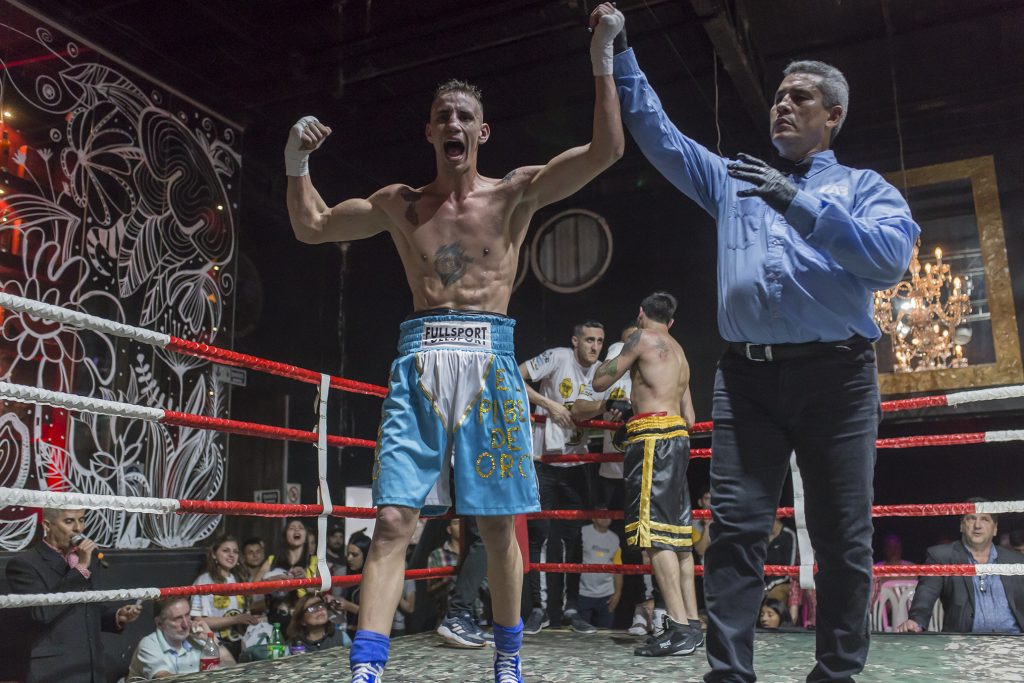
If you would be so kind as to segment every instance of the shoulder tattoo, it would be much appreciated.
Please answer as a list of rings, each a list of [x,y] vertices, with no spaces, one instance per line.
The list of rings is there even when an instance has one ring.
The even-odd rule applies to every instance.
[[[419,226],[419,220],[416,208],[416,202],[423,196],[422,192],[417,191],[407,188],[403,188],[399,192],[401,198],[408,203],[405,214],[405,218],[415,226]]]
[[[455,283],[465,274],[468,266],[474,259],[466,254],[464,249],[457,241],[456,243],[441,245],[435,253],[434,265],[436,273],[445,287]]]
[[[500,184],[506,184],[511,183],[512,179],[516,174],[518,170],[514,169],[509,172],[501,179]]]
[[[663,359],[667,356],[668,352],[668,346],[665,340],[659,336],[655,341],[655,347],[658,353],[659,358]]]

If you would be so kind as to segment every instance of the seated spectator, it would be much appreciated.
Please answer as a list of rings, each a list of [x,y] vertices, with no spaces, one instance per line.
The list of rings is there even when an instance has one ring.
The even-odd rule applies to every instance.
[[[199,672],[202,648],[201,643],[211,629],[205,621],[192,619],[190,615],[190,603],[187,597],[180,596],[156,600],[154,610],[156,630],[143,638],[137,647],[131,660],[127,680],[131,682],[162,678],[178,674]],[[235,660],[227,649],[220,645],[221,667],[234,664]]]
[[[262,580],[265,570],[263,566],[266,558],[266,550],[265,541],[259,537],[250,537],[243,542],[241,548],[241,561],[235,573],[241,581],[254,582]]]
[[[305,597],[300,598],[293,609],[290,622],[284,634],[291,644],[300,644],[305,647],[306,652],[317,651],[333,647],[350,646],[351,641],[343,629],[336,629],[329,617],[328,606],[322,595],[307,592]]]
[[[700,520],[694,519],[692,527],[693,548],[696,554],[695,559],[699,558],[699,563],[703,565],[703,558],[710,543],[711,538],[710,531],[712,523],[712,519],[704,520]],[[695,507],[706,510],[710,510],[711,502],[711,498],[710,491],[705,491],[696,502]]]
[[[792,566],[796,563],[797,553],[797,541],[795,532],[784,525],[782,519],[776,518],[768,537],[765,564]],[[788,602],[790,586],[789,576],[766,576],[764,577],[765,587],[765,597],[777,600],[784,604]]]
[[[247,582],[259,582],[263,580],[266,569],[264,565],[266,553],[265,548],[265,541],[259,537],[250,537],[243,542],[241,548],[241,560],[235,573],[240,581]],[[253,594],[248,596],[249,602],[249,611],[253,614],[261,615],[267,611],[266,596],[259,594]]]
[[[308,546],[309,530],[301,519],[292,519],[287,523],[279,546],[274,554],[269,555],[264,563],[264,580],[291,578],[312,578],[318,576],[316,553],[310,551]],[[301,588],[289,592],[289,603],[294,604],[296,600],[306,594],[306,590]],[[284,597],[284,593],[273,596],[275,603],[280,603]]]
[[[416,595],[416,582],[413,580],[405,580],[397,609],[396,610],[392,625],[391,634],[392,638],[405,635],[407,631],[406,622],[406,618],[413,613],[415,609]],[[414,551],[414,547],[410,545],[406,553],[406,569],[408,569],[410,560]]]
[[[581,618],[596,627],[603,628],[612,628],[614,613],[622,594],[623,578],[621,574],[593,573],[585,573],[581,575],[580,586],[579,613]],[[605,518],[594,518],[591,523],[582,528],[583,564],[622,564],[619,536],[610,530],[612,520]]]
[[[909,612],[910,617],[896,628],[897,632],[919,632],[925,629],[931,617],[935,601],[940,600],[944,610],[942,630],[947,632],[1002,633],[1020,633],[1024,620],[1024,576],[981,575],[972,577],[954,576],[921,576]],[[961,540],[931,547],[927,552],[926,564],[1003,564],[1024,563],[1024,554],[994,545],[993,540],[997,533],[998,514],[972,513],[962,516],[960,525]],[[967,502],[977,503],[989,502],[981,498],[971,498]]]
[[[447,524],[447,538],[440,547],[434,549],[428,556],[427,568],[455,567],[459,564],[461,531],[459,518],[452,518]],[[427,584],[428,594],[436,604],[436,615],[439,620],[444,618],[447,613],[448,599],[455,582],[455,575],[428,579]]]
[[[329,528],[326,540],[326,559],[332,571],[333,576],[335,568],[344,567],[346,560],[346,545],[344,533],[344,528],[341,524],[337,524]]]
[[[371,539],[361,530],[355,532],[350,536],[346,551],[347,575],[361,574],[369,551]],[[354,635],[357,627],[360,597],[360,584],[346,586],[342,588],[338,602],[345,615],[349,636]]]
[[[220,643],[228,649],[236,660],[240,654],[242,637],[247,626],[259,622],[259,618],[248,613],[244,595],[192,595],[191,604],[191,617],[203,619],[216,634]],[[231,535],[222,534],[214,539],[207,552],[205,571],[195,580],[193,585],[201,585],[238,582],[233,572],[238,562],[239,554],[237,542]]]
[[[765,598],[761,606],[758,620],[758,624],[761,628],[775,630],[790,625],[789,612],[785,604],[778,600],[773,598]]]
[[[799,584],[799,577],[794,576],[790,578],[790,590],[788,602],[790,620],[793,625],[807,629],[815,629],[816,619],[816,589],[802,589]]]

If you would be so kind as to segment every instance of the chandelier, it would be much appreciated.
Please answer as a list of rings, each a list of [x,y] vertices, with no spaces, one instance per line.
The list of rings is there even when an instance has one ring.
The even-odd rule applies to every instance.
[[[935,248],[935,262],[922,265],[918,257],[919,243],[914,248],[909,268],[910,276],[891,289],[877,292],[874,296],[874,317],[882,332],[890,336],[894,357],[894,372],[924,371],[968,366],[961,344],[956,343],[956,329],[971,309],[969,301],[970,283],[952,275],[949,264],[942,262],[942,248]]]

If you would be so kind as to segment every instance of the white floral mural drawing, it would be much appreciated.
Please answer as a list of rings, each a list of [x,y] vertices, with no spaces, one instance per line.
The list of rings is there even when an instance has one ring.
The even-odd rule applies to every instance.
[[[69,39],[27,14],[11,11],[0,22],[0,43],[16,47],[0,54],[0,100],[44,132],[13,148],[4,166],[0,244],[8,244],[7,263],[19,262],[16,275],[4,268],[0,288],[6,292],[185,338],[223,345],[231,343],[226,324],[231,318],[240,156],[238,131]],[[212,432],[114,418],[7,404],[0,406],[0,485],[122,495],[209,499],[218,497],[224,482],[225,438]],[[73,393],[191,413],[227,417],[227,390],[214,379],[210,363],[5,310],[0,335],[5,355],[0,378]],[[191,547],[210,535],[220,520],[216,516],[154,516],[99,509],[89,513],[90,533],[102,547]],[[35,532],[36,516],[23,509],[5,508],[0,511],[0,550],[20,550]]]

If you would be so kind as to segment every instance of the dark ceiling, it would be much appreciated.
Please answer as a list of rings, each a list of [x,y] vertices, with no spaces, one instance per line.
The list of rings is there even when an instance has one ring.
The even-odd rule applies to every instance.
[[[500,176],[510,164],[535,163],[589,137],[591,97],[585,16],[594,3],[581,0],[420,0],[31,0],[28,4],[110,52],[248,128],[246,160],[276,164],[286,129],[299,116],[312,112],[336,128],[335,141],[321,152],[319,162],[339,169],[358,193],[388,182],[424,183],[433,169],[430,154],[416,154],[433,86],[454,76],[480,83],[494,135],[482,159],[482,171]],[[895,93],[906,140],[939,131],[969,138],[989,134],[994,124],[1016,131],[1024,117],[1024,1],[1007,0],[621,0],[631,43],[675,120],[697,139],[715,146],[717,119],[725,152],[764,150],[765,94],[773,91],[784,63],[796,58],[821,58],[845,70],[853,88],[850,122],[840,145],[862,161],[896,158]],[[613,176],[635,176],[642,164],[635,154],[613,170]]]

